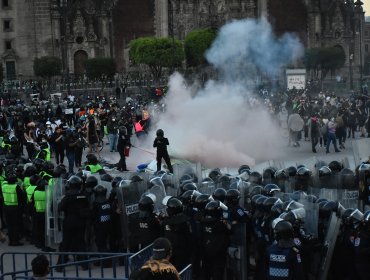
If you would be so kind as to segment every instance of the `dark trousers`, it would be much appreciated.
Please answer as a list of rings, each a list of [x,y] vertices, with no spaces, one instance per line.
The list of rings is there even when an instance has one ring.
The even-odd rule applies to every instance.
[[[45,213],[43,212],[41,213],[35,213],[35,215],[33,217],[33,239],[35,246],[41,248],[45,247]]]
[[[8,226],[8,231],[9,243],[14,244],[14,243],[18,243],[20,238],[20,231],[19,227],[21,218],[20,215],[20,211],[18,206],[4,206],[4,210],[5,216]]]
[[[124,170],[122,171],[127,170],[126,162],[126,158],[124,150],[126,148],[119,148],[118,150],[120,157],[120,159],[118,165],[118,169],[122,170]]]
[[[55,148],[56,162],[58,164],[62,164],[64,160],[64,149],[58,149],[57,147]]]
[[[7,226],[5,222],[4,206],[4,204],[2,200],[0,198],[0,213],[1,229],[3,229],[7,227]]]
[[[336,131],[336,136],[339,142],[339,144],[340,146],[345,143],[346,137],[347,136],[346,133],[345,127],[338,127]]]
[[[68,153],[66,154],[68,161],[69,171],[68,169],[69,174],[73,174],[74,170],[75,158],[75,153]]]
[[[319,141],[319,137],[316,135],[311,135],[312,151],[315,151],[316,149],[316,147]]]
[[[32,160],[34,159],[36,155],[36,151],[33,143],[28,143],[26,144],[26,148],[28,155],[29,159]]]
[[[203,269],[204,277],[201,279],[208,280],[223,280],[224,278],[224,273],[226,261],[226,257],[222,256],[205,256],[203,259]]]
[[[85,228],[84,221],[81,221],[81,224],[79,226],[73,225],[75,226],[71,226],[71,222],[70,224],[69,221],[64,221],[63,226],[63,240],[60,249],[61,252],[85,252],[86,250],[85,235]],[[58,264],[66,263],[68,258],[67,254],[62,256],[60,256],[58,260]],[[86,259],[85,257],[81,257],[77,256],[77,260],[82,260]],[[75,224],[74,221],[73,224]]]
[[[75,163],[76,167],[80,167],[82,166],[82,162],[83,148],[76,148],[75,151]]]
[[[333,144],[336,152],[337,151],[338,151],[337,143],[335,134],[333,133],[328,133],[327,136],[327,140],[326,151],[329,152],[330,144],[332,141],[333,143]]]
[[[156,161],[157,159],[157,171],[160,171],[161,169],[161,164],[162,158],[164,159],[167,165],[167,167],[170,173],[173,173],[173,169],[171,163],[170,158],[168,154],[169,153],[165,153],[163,154],[157,154]]]
[[[94,228],[95,234],[95,240],[98,252],[108,252],[108,248],[107,246],[109,234],[109,232],[111,228],[111,224],[108,222],[106,223],[101,223],[97,225],[96,224]]]

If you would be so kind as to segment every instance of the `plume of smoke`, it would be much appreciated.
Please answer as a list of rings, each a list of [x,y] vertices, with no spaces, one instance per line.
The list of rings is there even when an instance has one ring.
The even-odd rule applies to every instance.
[[[257,70],[265,72],[272,75],[277,73],[282,65],[289,63],[301,53],[301,46],[298,40],[287,34],[277,40],[273,35],[270,26],[267,21],[243,20],[229,23],[222,27],[217,38],[207,54],[208,61],[224,75],[220,81],[208,81],[203,89],[197,90],[191,86],[187,86],[183,77],[178,73],[172,75],[169,84],[169,92],[165,102],[167,110],[160,118],[156,124],[156,128],[162,128],[170,142],[170,153],[174,156],[200,162],[207,167],[236,167],[242,164],[254,165],[256,161],[267,160],[280,155],[279,148],[283,144],[280,129],[267,111],[261,106],[254,104],[250,105],[247,100],[251,98],[251,90],[246,86],[245,79],[252,79]]]
[[[225,25],[221,28],[217,37],[213,44],[206,54],[207,60],[222,72],[225,78],[234,81],[239,78],[246,79],[253,78],[255,73],[259,71],[272,77],[276,75],[282,66],[286,65],[294,61],[303,54],[303,47],[297,38],[291,34],[286,33],[282,37],[278,38],[274,35],[271,26],[265,18],[257,20],[251,20],[253,19],[234,21]]]

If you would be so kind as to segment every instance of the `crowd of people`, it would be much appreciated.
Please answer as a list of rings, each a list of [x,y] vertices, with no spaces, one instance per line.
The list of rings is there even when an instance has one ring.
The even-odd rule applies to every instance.
[[[109,152],[120,152],[120,161],[113,165],[119,171],[127,171],[125,149],[131,146],[130,138],[134,135],[139,138],[144,137],[149,129],[153,117],[166,107],[159,105],[149,107],[139,100],[127,100],[123,106],[118,106],[116,100],[105,97],[98,97],[87,102],[68,95],[61,102],[40,101],[30,106],[18,100],[6,100],[0,118],[2,136],[1,149],[3,156],[0,166],[0,214],[2,230],[6,229],[10,246],[21,246],[23,237],[45,251],[54,251],[45,241],[46,193],[52,189],[57,180],[66,179],[65,194],[58,206],[58,211],[64,214],[63,225],[63,239],[58,249],[63,252],[77,252],[93,250],[104,252],[138,251],[160,237],[167,238],[172,245],[169,260],[179,272],[188,264],[192,264],[193,278],[198,279],[238,279],[241,265],[245,264],[249,273],[256,279],[318,279],[324,257],[326,236],[332,212],[343,220],[330,269],[332,279],[366,279],[369,272],[370,213],[353,208],[343,209],[338,201],[330,201],[316,192],[322,187],[312,180],[312,171],[303,166],[277,170],[269,168],[261,174],[243,165],[234,176],[213,169],[204,179],[188,174],[178,182],[170,181],[179,186],[175,196],[165,198],[162,202],[167,211],[158,213],[154,195],[142,193],[136,202],[138,209],[126,220],[118,188],[144,181],[140,176],[125,178],[108,174],[99,161],[103,138],[109,140]],[[300,138],[311,139],[313,153],[320,141],[328,150],[332,142],[337,153],[344,148],[347,134],[352,137],[366,137],[370,103],[366,96],[351,97],[347,99],[319,94],[318,98],[313,98],[300,91],[291,91],[282,103],[281,96],[264,97],[264,101],[272,114],[278,114],[285,109],[288,116],[287,123],[289,129],[301,122],[302,129],[290,129],[290,141],[298,147]],[[370,166],[368,162],[360,164],[355,172],[344,168],[339,162],[317,167],[317,175],[322,178],[340,178],[344,174],[360,192],[360,198],[366,205],[370,205],[369,196]],[[163,175],[174,178],[171,164],[166,147],[170,144],[162,130],[158,130],[153,146],[157,148],[158,170],[146,184],[149,191],[159,181],[164,185]],[[307,209],[299,202],[303,199],[313,204],[319,209],[317,234],[307,232],[304,222]],[[162,158],[166,161],[169,173],[160,170]],[[64,254],[57,262],[61,265],[69,260]],[[99,184],[99,180],[109,183],[111,191]],[[239,250],[244,250],[246,257],[241,261],[238,255]],[[88,149],[87,162],[83,162],[83,149]],[[207,185],[211,193],[203,190],[202,185]],[[123,236],[128,236],[129,243],[125,243]],[[7,239],[1,231],[0,240]],[[360,136],[353,133],[360,128]],[[64,166],[65,156],[69,166]],[[103,266],[112,265],[104,261]],[[335,143],[339,138],[339,148]],[[82,170],[89,171],[89,176]]]

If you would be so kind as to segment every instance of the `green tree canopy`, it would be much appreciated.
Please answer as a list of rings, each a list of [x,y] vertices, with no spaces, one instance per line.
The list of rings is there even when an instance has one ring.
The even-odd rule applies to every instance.
[[[33,67],[35,75],[39,77],[46,78],[50,79],[52,77],[60,74],[62,65],[60,58],[56,57],[49,56],[45,56],[40,58],[36,58],[34,61]]]
[[[180,66],[184,58],[184,52],[182,43],[176,39],[174,40],[169,38],[143,37],[134,40],[130,42],[130,47],[129,56],[131,61],[135,64],[142,64],[147,65],[150,69],[155,79],[158,81],[161,76],[164,67],[172,68]]]
[[[206,28],[202,29],[198,29],[194,30],[187,34],[184,44],[185,54],[188,67],[189,66],[200,66],[206,63],[205,54],[206,50],[210,47],[217,35],[217,30],[210,28]]]
[[[317,76],[320,70],[321,72],[321,79],[324,79],[328,72],[332,72],[343,67],[346,59],[344,51],[341,47],[335,46],[336,47],[318,48],[312,48],[307,50],[305,54],[305,65],[308,70],[314,70]]]

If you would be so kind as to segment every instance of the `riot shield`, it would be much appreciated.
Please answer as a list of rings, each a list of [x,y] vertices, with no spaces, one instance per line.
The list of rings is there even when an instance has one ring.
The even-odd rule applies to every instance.
[[[159,177],[161,178],[161,179],[165,188],[165,192],[167,195],[176,196],[178,195],[178,189],[176,188],[175,177],[173,174],[165,173]]]
[[[198,191],[203,194],[207,194],[212,195],[214,191],[216,188],[216,184],[212,181],[204,181],[206,182],[201,182],[198,186]]]
[[[303,226],[306,234],[308,234],[312,235],[315,237],[319,236],[318,235],[318,229],[319,209],[318,204],[313,201],[308,196],[302,195],[301,195],[299,200],[297,201],[300,203],[304,205],[305,212],[306,212],[304,220],[304,224]]]
[[[358,208],[359,195],[359,191],[357,187],[356,186],[356,180],[355,175],[353,171],[347,168],[344,168],[340,173],[340,186],[342,187],[340,201],[344,208]]]
[[[321,256],[321,263],[319,271],[319,274],[317,278],[321,280],[326,280],[328,275],[331,262],[337,237],[339,233],[341,223],[341,219],[337,217],[336,213],[332,213],[330,219],[328,230],[325,239],[325,241],[323,249]]]
[[[58,206],[64,195],[65,191],[66,180],[59,178],[55,178],[52,185],[46,185],[46,209],[45,213],[46,217],[45,216],[46,227],[45,225],[46,232],[46,236],[45,241],[47,246],[51,247],[62,242],[62,231],[63,213],[58,212]]]
[[[155,202],[154,203],[154,212],[158,213],[156,214],[162,213],[165,209],[166,207],[162,204],[162,200],[166,197],[166,190],[163,182],[161,178],[162,177],[155,177],[150,180],[150,182],[152,186],[143,194],[153,194],[156,198]]]
[[[138,230],[138,219],[139,217],[138,204],[141,197],[147,190],[147,186],[144,181],[134,182],[130,180],[122,180],[119,185],[118,191],[117,192],[118,206],[122,213],[121,214],[122,239],[123,239],[125,248],[130,251],[137,251],[139,242],[137,234]]]
[[[174,181],[176,188],[180,188],[179,187],[180,178],[184,175],[187,174],[191,174],[192,177],[197,179],[198,180],[194,181],[196,183],[202,180],[202,171],[200,163],[192,164],[194,163],[187,163],[177,164],[177,163],[173,165],[174,177]]]
[[[248,259],[247,236],[246,235],[246,224],[242,223],[237,223],[239,224],[233,225],[232,235],[230,238],[230,246],[228,247],[227,270],[227,275],[231,275],[230,279],[241,280],[248,279],[248,273],[247,269],[249,260]]]

